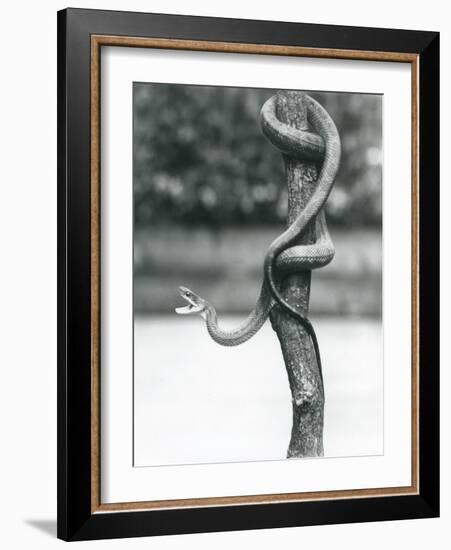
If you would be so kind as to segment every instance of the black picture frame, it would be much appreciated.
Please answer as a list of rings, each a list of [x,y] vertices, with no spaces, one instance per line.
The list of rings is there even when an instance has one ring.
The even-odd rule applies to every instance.
[[[58,11],[58,537],[65,540],[78,540],[219,531],[435,517],[439,515],[439,33],[431,32],[306,24],[77,9]],[[419,380],[418,391],[419,413],[419,494],[294,502],[106,512],[97,514],[92,508],[91,363],[92,352],[91,207],[91,35],[100,35],[303,47],[346,51],[393,52],[416,55],[418,60],[418,91],[419,232],[418,295],[419,321]]]

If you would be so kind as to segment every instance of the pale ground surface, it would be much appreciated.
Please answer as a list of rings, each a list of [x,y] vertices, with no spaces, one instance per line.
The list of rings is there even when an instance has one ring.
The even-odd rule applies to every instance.
[[[278,341],[268,322],[254,338],[239,347],[225,348],[214,343],[209,337],[200,318],[165,317],[136,318],[135,324],[135,466],[212,462],[279,460],[285,458],[291,430],[291,395]],[[383,453],[383,388],[382,333],[380,320],[331,318],[313,319],[321,348],[326,394],[324,441],[326,457],[373,455]],[[222,324],[234,327],[243,317],[227,317]]]

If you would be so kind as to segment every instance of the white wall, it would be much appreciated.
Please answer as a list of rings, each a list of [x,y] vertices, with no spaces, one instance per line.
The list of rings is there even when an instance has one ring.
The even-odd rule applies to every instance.
[[[2,376],[0,388],[0,509],[2,546],[11,549],[22,547],[49,548],[59,543],[54,538],[56,510],[56,10],[66,7],[65,2],[49,1],[5,3],[2,8],[2,30],[0,106],[0,179],[2,193],[0,203],[0,235],[2,267],[0,274],[0,361]],[[450,65],[451,37],[445,2],[412,0],[408,3],[379,0],[370,4],[357,0],[338,2],[331,0],[310,3],[285,0],[269,3],[236,1],[220,2],[171,0],[147,2],[113,0],[86,2],[71,1],[71,6],[216,16],[267,19],[321,23],[434,30],[442,32],[442,99],[451,97],[449,69]],[[442,519],[354,525],[346,525],[235,533],[196,535],[98,543],[114,547],[193,548],[197,549],[259,546],[264,549],[292,544],[324,548],[345,546],[349,549],[391,547],[397,544],[420,550],[442,537],[451,535],[450,470],[450,400],[443,390],[442,409]],[[442,311],[443,359],[442,388],[449,388],[449,330],[450,280],[449,240],[451,217],[442,215]],[[442,101],[442,151],[450,151],[450,110],[448,101]],[[451,202],[448,156],[443,155],[442,190],[442,212]]]

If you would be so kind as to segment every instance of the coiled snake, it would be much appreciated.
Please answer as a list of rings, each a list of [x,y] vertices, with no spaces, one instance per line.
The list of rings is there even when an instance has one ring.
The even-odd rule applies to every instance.
[[[229,331],[219,328],[216,310],[209,302],[185,287],[179,287],[180,295],[188,302],[187,306],[175,309],[178,314],[200,314],[204,319],[211,338],[218,343],[225,346],[236,346],[248,340],[263,326],[273,306],[277,303],[303,326],[312,340],[322,381],[321,362],[316,334],[309,320],[290,304],[285,301],[278,288],[275,275],[277,279],[290,274],[322,267],[326,265],[332,260],[335,250],[328,231],[323,208],[332,187],[339,166],[341,150],[339,134],[332,119],[324,108],[312,98],[305,94],[308,121],[316,133],[296,129],[279,121],[276,115],[276,96],[271,97],[261,108],[260,121],[263,132],[270,142],[284,154],[302,160],[323,162],[314,192],[305,207],[291,225],[271,243],[264,260],[264,277],[259,297],[253,310],[239,326]],[[301,245],[296,243],[310,222],[316,218],[315,225],[316,240],[315,244]]]

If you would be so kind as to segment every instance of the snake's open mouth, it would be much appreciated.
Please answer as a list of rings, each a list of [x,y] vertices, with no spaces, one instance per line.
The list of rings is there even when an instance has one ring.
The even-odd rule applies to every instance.
[[[198,298],[195,294],[185,287],[179,287],[179,293],[182,298],[187,302],[187,305],[183,307],[178,307],[174,309],[177,314],[182,314],[200,313],[203,309],[203,305],[198,302]]]
[[[186,314],[195,313],[201,310],[200,309],[200,308],[192,304],[188,304],[188,305],[181,307],[179,307],[175,308],[175,312],[179,314]]]

